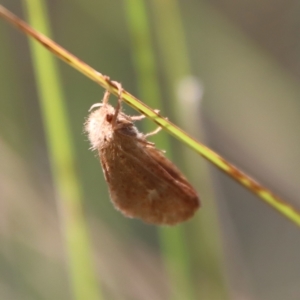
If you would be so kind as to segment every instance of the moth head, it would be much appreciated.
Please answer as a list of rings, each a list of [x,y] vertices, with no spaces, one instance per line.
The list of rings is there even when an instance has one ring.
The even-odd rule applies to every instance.
[[[108,113],[106,115],[106,121],[110,124],[111,124],[113,120],[114,114]]]
[[[91,112],[85,124],[85,130],[88,134],[88,137],[90,141],[92,150],[95,150],[102,147],[104,143],[108,142],[112,138],[113,132],[112,122],[115,113],[115,109],[111,105],[107,104],[97,103],[92,106],[90,110]],[[95,107],[98,109],[93,110]]]

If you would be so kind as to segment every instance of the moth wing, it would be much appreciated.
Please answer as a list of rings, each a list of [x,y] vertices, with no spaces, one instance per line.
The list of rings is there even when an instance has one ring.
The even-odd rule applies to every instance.
[[[199,200],[195,191],[178,169],[158,150],[152,146],[145,145],[139,146],[135,141],[127,150],[120,148],[114,150],[117,151],[118,159],[109,159],[102,157],[101,161],[109,187],[111,199],[115,206],[127,216],[141,219],[148,223],[173,225],[185,221],[193,215],[199,206]]]
[[[190,193],[195,195],[196,197],[197,193],[192,186],[178,168],[168,159],[167,159],[163,153],[154,147],[149,146],[151,147],[147,147],[147,154],[154,160],[166,171],[176,180],[180,182],[188,188],[190,189]]]

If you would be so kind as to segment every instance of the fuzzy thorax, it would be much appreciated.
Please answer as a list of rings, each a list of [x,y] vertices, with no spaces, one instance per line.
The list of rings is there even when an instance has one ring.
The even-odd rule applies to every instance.
[[[118,113],[117,119],[113,122],[115,110],[111,105],[107,104],[103,104],[100,108],[93,111],[89,116],[85,124],[85,130],[88,134],[88,136],[91,146],[91,150],[97,150],[102,149],[108,146],[113,140],[115,131],[117,131],[121,134],[133,137],[139,137],[143,136],[136,128],[132,122],[130,117],[121,112]]]

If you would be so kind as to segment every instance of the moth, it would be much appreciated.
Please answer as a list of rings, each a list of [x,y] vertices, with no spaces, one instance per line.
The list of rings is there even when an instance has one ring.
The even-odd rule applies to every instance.
[[[106,91],[102,103],[95,104],[91,107],[92,111],[86,121],[85,127],[92,149],[98,151],[100,160],[106,181],[108,185],[110,197],[116,209],[120,211],[127,217],[140,219],[147,223],[159,225],[175,225],[192,217],[201,204],[195,190],[175,165],[164,156],[163,152],[157,149],[154,143],[148,141],[147,137],[158,132],[160,128],[153,132],[145,135],[135,127],[134,122],[143,118],[145,116],[129,116],[121,111],[121,98],[122,90],[119,86],[119,99],[116,109],[108,103],[110,92]]]

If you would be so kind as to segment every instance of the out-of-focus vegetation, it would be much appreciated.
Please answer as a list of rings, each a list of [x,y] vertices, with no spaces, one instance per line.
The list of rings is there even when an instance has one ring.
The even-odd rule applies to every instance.
[[[122,83],[126,89],[154,108],[159,108],[163,114],[287,200],[299,207],[300,141],[298,130],[300,123],[299,78],[300,70],[299,33],[299,4],[295,1],[221,1],[151,1],[144,3],[147,20],[132,19],[142,10],[131,1],[69,1],[46,1],[54,40],[101,72]],[[299,230],[225,175],[214,169],[207,172],[208,165],[201,158],[172,139],[168,143],[165,132],[152,139],[159,145],[165,148],[198,190],[203,206],[194,219],[178,227],[162,229],[125,218],[111,206],[99,162],[91,152],[86,138],[83,133],[83,123],[90,105],[102,99],[103,89],[63,63],[59,61],[60,81],[65,96],[80,183],[83,193],[84,214],[93,250],[91,255],[104,299],[295,299],[300,298]],[[55,200],[57,196],[51,173],[51,168],[30,49],[26,37],[1,20],[0,25],[0,226],[0,299],[73,299],[69,282],[68,255],[60,225],[62,216]],[[26,18],[19,1],[3,0],[2,4],[20,16]],[[145,91],[150,87],[158,89],[155,95],[163,100],[154,103]],[[143,55],[152,55],[151,67],[143,62]],[[124,109],[129,113],[135,113],[124,105]],[[142,27],[148,24],[148,30]]]

